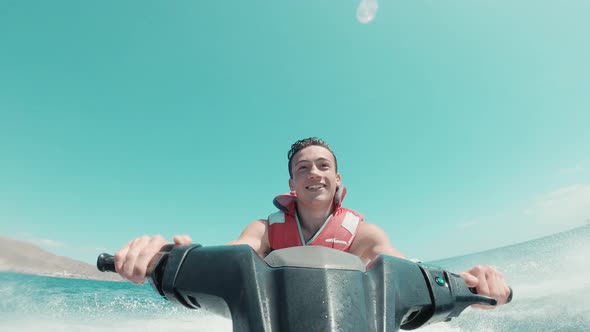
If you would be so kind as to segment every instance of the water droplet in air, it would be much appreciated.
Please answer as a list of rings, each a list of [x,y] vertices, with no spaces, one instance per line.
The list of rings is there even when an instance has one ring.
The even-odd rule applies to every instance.
[[[378,5],[377,0],[361,0],[357,10],[357,18],[360,23],[366,24],[372,21],[375,17],[378,9]]]

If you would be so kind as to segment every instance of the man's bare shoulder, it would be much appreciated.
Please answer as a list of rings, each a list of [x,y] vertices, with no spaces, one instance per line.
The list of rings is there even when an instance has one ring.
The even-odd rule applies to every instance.
[[[362,244],[364,246],[376,244],[388,240],[387,236],[381,228],[375,224],[364,222],[359,225],[354,243],[358,244]]]
[[[252,227],[257,229],[266,231],[266,230],[268,226],[268,220],[266,219],[258,219],[253,221],[246,227]]]
[[[357,235],[366,236],[386,235],[384,231],[377,225],[372,223],[364,222],[360,223]]]
[[[356,237],[351,247],[350,252],[368,259],[373,259],[375,255],[384,254],[399,257],[404,257],[400,252],[395,249],[391,243],[389,238],[382,228],[375,224],[364,222],[359,225]]]
[[[264,219],[259,219],[251,222],[242,232],[239,238],[229,243],[230,245],[245,244],[250,245],[261,257],[265,257],[270,251],[270,247],[268,237],[268,221]]]

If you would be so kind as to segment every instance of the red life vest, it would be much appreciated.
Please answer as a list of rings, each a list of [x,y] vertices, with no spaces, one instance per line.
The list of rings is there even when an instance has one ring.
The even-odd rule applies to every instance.
[[[296,195],[294,191],[290,193],[277,196],[273,201],[274,205],[281,210],[268,216],[268,236],[271,249],[273,250],[297,246],[310,245],[318,245],[332,248],[348,252],[358,230],[358,226],[364,221],[364,216],[350,209],[341,207],[341,203],[346,193],[346,188],[341,186],[337,189],[334,201],[335,208],[333,213],[313,237],[305,244],[303,236],[296,214]]]

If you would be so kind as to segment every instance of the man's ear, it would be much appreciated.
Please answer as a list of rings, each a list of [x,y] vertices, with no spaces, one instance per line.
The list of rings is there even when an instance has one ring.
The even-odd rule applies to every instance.
[[[288,182],[289,184],[290,191],[295,191],[295,188],[294,183],[292,178],[290,178]]]
[[[336,173],[336,182],[337,186],[340,186],[341,184],[341,177],[340,173]]]

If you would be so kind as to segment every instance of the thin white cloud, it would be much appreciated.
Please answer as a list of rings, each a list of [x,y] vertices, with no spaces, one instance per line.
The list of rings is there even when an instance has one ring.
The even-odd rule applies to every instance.
[[[484,222],[483,221],[478,219],[474,219],[472,220],[471,220],[458,224],[457,227],[462,230],[480,225]]]
[[[552,192],[539,196],[525,211],[527,216],[533,221],[540,224],[570,226],[578,226],[584,224],[590,217],[590,184],[577,184],[567,187],[561,188]]]
[[[62,242],[57,241],[49,239],[33,239],[29,241],[38,245],[42,247],[49,248],[66,248],[73,249],[80,252],[93,252],[104,251],[108,250],[106,247],[94,245],[86,245],[78,247],[74,247],[69,245]]]
[[[79,247],[78,250],[82,252],[101,252],[108,251],[108,248],[100,246],[94,245],[84,245],[86,246]]]
[[[560,169],[558,173],[563,174],[571,174],[578,173],[582,172],[586,170],[586,168],[580,164],[576,164],[576,165],[571,166]]]

